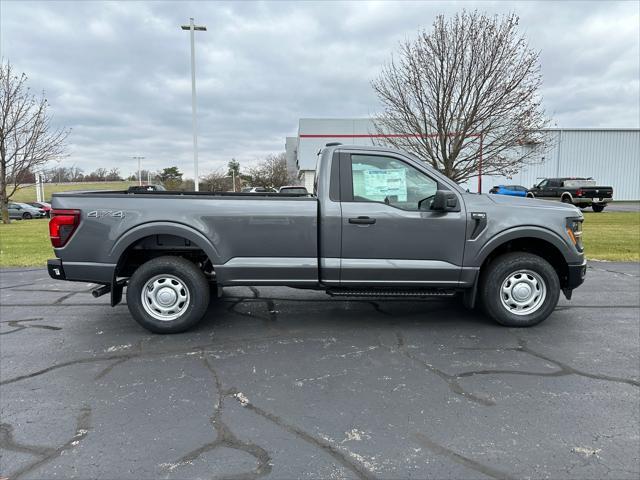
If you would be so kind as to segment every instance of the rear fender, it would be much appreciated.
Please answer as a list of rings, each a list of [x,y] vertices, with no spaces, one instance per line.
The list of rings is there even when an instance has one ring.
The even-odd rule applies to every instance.
[[[192,242],[205,252],[212,264],[222,264],[219,252],[205,235],[191,227],[183,224],[172,222],[154,222],[140,225],[128,231],[124,234],[115,242],[109,254],[113,264],[119,264],[123,254],[128,248],[136,242],[146,237],[160,234],[182,237]]]
[[[184,238],[190,241],[204,251],[212,263],[212,264],[219,263],[220,256],[214,245],[200,232],[188,226],[182,224],[170,222],[154,222],[138,226],[128,231],[119,238],[113,246],[109,254],[114,264],[119,266],[123,256],[127,249],[143,238],[155,235],[172,235]],[[116,305],[122,300],[122,291],[125,284],[116,278],[117,267],[111,282],[111,307]]]

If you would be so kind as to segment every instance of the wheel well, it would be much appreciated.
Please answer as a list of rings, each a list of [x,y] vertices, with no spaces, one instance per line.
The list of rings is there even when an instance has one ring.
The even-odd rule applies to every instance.
[[[198,266],[209,280],[213,280],[214,274],[212,263],[204,250],[190,240],[180,236],[172,235],[159,234],[145,237],[134,242],[123,252],[118,261],[116,268],[116,277],[130,277],[139,266],[151,259],[166,255],[177,256],[184,258],[192,262]]]
[[[554,269],[558,275],[560,281],[561,287],[566,287],[568,280],[568,265],[559,249],[549,242],[542,239],[527,237],[525,238],[520,238],[508,241],[502,244],[492,251],[484,261],[481,267],[480,275],[485,269],[494,259],[503,254],[511,252],[525,252],[540,256],[546,260]]]
[[[568,192],[564,192],[563,194],[562,192],[561,199],[564,198],[569,197],[567,198],[572,199],[572,195]]]

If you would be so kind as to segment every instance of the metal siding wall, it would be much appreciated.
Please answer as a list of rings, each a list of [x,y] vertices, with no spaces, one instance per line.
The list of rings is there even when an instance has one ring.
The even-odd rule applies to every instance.
[[[529,188],[541,178],[561,176],[593,177],[599,185],[609,185],[614,187],[614,200],[640,200],[640,130],[555,130],[554,147],[546,153],[544,163],[528,166],[511,178],[499,177],[483,177],[483,192],[487,192],[493,185],[504,184],[519,184]],[[477,191],[477,178],[470,180],[466,186],[472,191]]]

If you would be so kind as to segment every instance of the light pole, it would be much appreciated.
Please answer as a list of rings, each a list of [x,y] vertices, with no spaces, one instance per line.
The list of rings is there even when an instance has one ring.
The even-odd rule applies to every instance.
[[[182,30],[190,30],[191,62],[192,95],[192,117],[193,139],[194,171],[194,177],[195,191],[199,191],[198,157],[197,146],[197,132],[196,109],[196,97],[195,74],[195,57],[194,34],[195,31],[206,31],[206,26],[195,26],[193,18],[190,18],[190,24],[181,26]]]
[[[131,158],[138,161],[138,178],[139,186],[143,185],[142,184],[141,169],[141,160],[145,158],[144,156],[132,156]]]

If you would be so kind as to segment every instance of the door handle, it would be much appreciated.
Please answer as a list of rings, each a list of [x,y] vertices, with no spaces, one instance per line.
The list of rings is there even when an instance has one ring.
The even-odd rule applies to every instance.
[[[349,218],[348,222],[351,224],[365,225],[374,224],[376,223],[376,219],[365,216],[360,216],[356,218]]]

